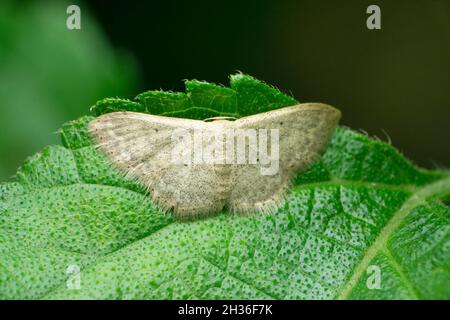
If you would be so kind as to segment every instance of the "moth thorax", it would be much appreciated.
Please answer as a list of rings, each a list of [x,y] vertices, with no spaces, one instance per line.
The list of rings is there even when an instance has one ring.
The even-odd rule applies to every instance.
[[[213,117],[205,119],[204,122],[208,122],[221,121],[233,121],[237,120],[237,118],[228,116],[220,116],[216,117]]]

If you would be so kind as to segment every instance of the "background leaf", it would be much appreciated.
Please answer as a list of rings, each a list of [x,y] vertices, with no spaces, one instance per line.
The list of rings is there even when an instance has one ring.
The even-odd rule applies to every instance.
[[[85,110],[95,101],[105,96],[120,95],[127,95],[136,90],[137,82],[137,70],[131,57],[122,52],[113,51],[87,10],[82,5],[82,30],[67,30],[66,24],[68,1],[55,1],[23,2],[1,1],[0,6],[0,126],[2,130],[0,137],[0,180],[4,181],[13,175],[18,165],[25,157],[49,144],[56,144],[59,138],[54,133],[62,123],[85,114]]]
[[[348,298],[421,299],[450,299],[450,211],[444,200],[450,195],[450,176],[448,172],[423,170],[415,167],[390,145],[344,128],[338,128],[323,156],[306,173],[299,175],[285,202],[274,215],[236,216],[223,213],[211,218],[188,222],[180,222],[163,213],[151,203],[149,196],[136,182],[126,180],[94,149],[86,130],[90,115],[64,125],[61,131],[63,146],[51,146],[27,160],[18,173],[16,182],[0,185],[0,298],[74,298],[119,299],[237,298],[314,299]],[[240,116],[293,104],[295,100],[250,77],[239,74],[231,78],[231,89],[194,81],[187,82],[187,94],[152,91],[139,95],[136,101],[113,99],[102,100],[92,108],[94,115],[121,110],[130,110],[159,114],[168,113],[198,119],[208,116],[234,113]],[[81,288],[74,290],[67,286],[67,267],[77,265],[81,270]],[[380,289],[368,289],[369,266],[378,267],[381,272]]]

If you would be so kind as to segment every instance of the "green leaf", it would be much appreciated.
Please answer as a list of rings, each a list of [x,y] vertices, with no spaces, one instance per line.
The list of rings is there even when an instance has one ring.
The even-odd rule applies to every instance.
[[[115,52],[106,40],[99,27],[92,18],[87,7],[82,4],[82,30],[70,30],[66,29],[67,8],[73,1],[63,0],[61,1],[28,1],[20,3],[16,1],[0,1],[0,126],[2,130],[0,137],[0,180],[7,179],[15,173],[18,164],[23,158],[47,145],[58,143],[58,137],[53,133],[67,120],[76,118],[86,113],[86,107],[102,97],[114,95],[127,95],[134,92],[137,85],[137,70],[133,60],[122,52]]]
[[[450,210],[445,201],[450,194],[450,173],[443,171],[430,171],[417,168],[390,145],[344,128],[338,128],[323,156],[306,172],[297,177],[286,201],[274,215],[237,216],[222,213],[210,218],[189,222],[176,221],[152,204],[148,194],[138,183],[124,179],[93,146],[87,131],[87,124],[94,118],[87,116],[66,124],[61,128],[62,146],[51,146],[27,160],[17,173],[17,181],[0,185],[0,298],[25,298],[62,299],[66,298],[123,299],[205,299],[209,298],[320,299],[450,299]],[[121,110],[128,110],[201,119],[208,116],[231,114],[241,116],[290,105],[296,101],[252,77],[239,74],[231,77],[231,89],[193,80],[186,82],[187,93],[151,91],[139,95],[136,100],[106,99],[99,102],[92,109],[94,115]],[[73,287],[73,265],[80,269],[80,288]]]
[[[143,112],[158,115],[196,119],[203,120],[211,117],[222,116],[240,117],[289,106],[298,103],[295,99],[285,95],[276,89],[250,76],[240,73],[230,76],[230,88],[196,80],[185,81],[186,93],[157,91],[147,91],[137,96],[137,101],[107,98],[96,103],[91,109],[95,116],[116,111],[128,111]]]

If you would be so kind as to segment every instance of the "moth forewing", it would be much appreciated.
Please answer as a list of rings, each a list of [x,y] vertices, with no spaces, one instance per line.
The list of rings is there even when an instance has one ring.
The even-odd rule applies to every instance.
[[[116,112],[103,115],[90,122],[89,131],[97,146],[107,157],[120,172],[129,177],[137,180],[147,188],[154,202],[158,204],[162,210],[170,211],[181,217],[194,217],[208,214],[219,211],[223,208],[226,189],[221,184],[224,174],[215,170],[214,165],[184,161],[172,161],[174,144],[173,137],[175,132],[190,135],[194,132],[202,132],[205,128],[205,122],[194,120],[164,117],[131,112]]]

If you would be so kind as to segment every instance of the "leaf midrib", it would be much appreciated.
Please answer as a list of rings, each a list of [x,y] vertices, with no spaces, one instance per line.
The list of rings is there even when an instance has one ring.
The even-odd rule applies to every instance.
[[[430,184],[413,193],[394,214],[387,224],[382,228],[378,236],[369,248],[368,247],[361,262],[357,265],[353,271],[351,276],[336,298],[340,300],[347,299],[363,274],[367,269],[370,263],[376,255],[387,248],[387,243],[390,237],[412,210],[432,197],[438,197],[445,196],[450,193],[450,176]],[[412,287],[412,283],[408,285]],[[403,280],[407,280],[405,277]]]
[[[408,214],[416,207],[432,196],[445,196],[448,192],[450,195],[450,177],[447,177],[417,190],[403,204],[400,208],[383,228],[379,235],[370,247],[366,251],[363,258],[354,270],[348,282],[345,284],[337,297],[339,299],[346,299],[361,276],[367,268],[371,260],[384,248],[389,237],[397,228]],[[359,181],[335,180],[327,181],[295,186],[293,190],[307,186],[312,187],[313,185],[320,186],[333,184],[346,185],[357,185],[369,187],[391,188],[400,189],[402,186]],[[104,255],[99,257],[96,262],[100,262],[116,252],[124,249],[130,245],[134,244],[162,231],[164,229],[175,222],[171,222],[156,230],[145,234],[131,242]],[[62,188],[75,185],[98,185],[112,188],[123,189],[140,194],[145,196],[145,194],[126,188],[122,187],[80,182],[68,185],[64,185],[53,187],[36,188],[39,189],[47,189]],[[54,290],[59,288],[62,284],[57,284],[46,292],[42,297],[43,298],[51,294]],[[33,187],[27,190],[33,192]],[[413,187],[408,185],[409,188]]]

